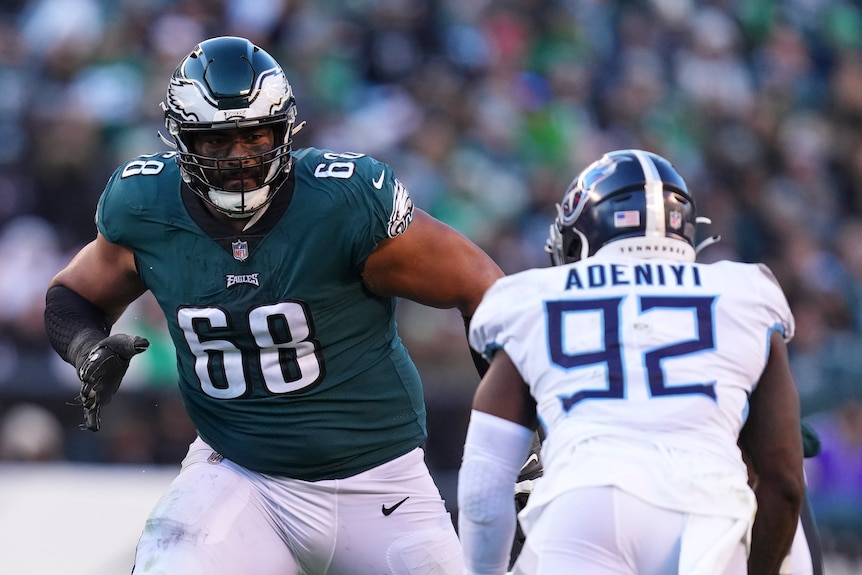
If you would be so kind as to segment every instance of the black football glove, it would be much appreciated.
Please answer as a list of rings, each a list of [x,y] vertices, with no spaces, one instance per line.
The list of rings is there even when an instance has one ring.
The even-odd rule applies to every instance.
[[[520,513],[526,505],[532,492],[535,483],[543,474],[543,465],[540,458],[541,442],[541,436],[536,432],[533,439],[533,443],[527,460],[522,466],[515,485],[514,494],[514,501],[516,513]],[[516,521],[516,531],[510,553],[509,569],[511,570],[520,553],[526,538],[519,521]]]
[[[146,350],[149,346],[149,341],[142,337],[123,334],[116,334],[103,339],[90,350],[85,359],[78,367],[78,375],[83,384],[79,397],[84,409],[84,426],[91,431],[98,431],[100,427],[100,409],[110,402],[128,368],[132,357]]]
[[[540,433],[535,433],[528,458],[522,466],[516,481],[515,488],[515,506],[518,513],[524,508],[533,489],[534,482],[543,475],[543,466],[540,457],[542,439]]]

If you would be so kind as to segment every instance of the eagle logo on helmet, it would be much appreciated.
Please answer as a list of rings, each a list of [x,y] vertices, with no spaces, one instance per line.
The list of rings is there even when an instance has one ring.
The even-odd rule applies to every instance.
[[[202,115],[193,109],[196,100],[201,99],[207,103],[212,110],[217,109],[217,103],[212,101],[208,97],[207,92],[197,83],[192,80],[183,79],[174,77],[170,79],[170,84],[166,98],[167,106],[171,111],[179,116],[185,121],[199,122],[203,120]]]
[[[280,113],[292,96],[292,90],[287,82],[283,71],[274,68],[263,72],[258,76],[248,99],[246,108],[241,108],[221,110],[217,101],[213,99],[205,86],[193,79],[172,77],[166,98],[169,109],[185,121],[198,122],[226,122],[236,119],[247,119],[263,118]],[[260,98],[261,94],[266,94],[267,98]]]

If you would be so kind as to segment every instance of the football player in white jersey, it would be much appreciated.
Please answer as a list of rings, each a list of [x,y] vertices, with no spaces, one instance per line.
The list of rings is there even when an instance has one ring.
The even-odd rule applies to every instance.
[[[500,279],[488,290],[470,325],[470,344],[492,362],[475,395],[458,482],[459,530],[469,574],[505,574],[516,519],[511,504],[512,489],[537,427],[547,434],[542,449],[544,471],[519,519],[527,539],[512,570],[516,574],[775,574],[792,544],[804,495],[799,399],[788,363],[786,342],[794,335],[794,319],[779,284],[766,266],[725,261],[709,264],[695,263],[696,247],[696,208],[685,181],[665,158],[638,149],[610,152],[584,170],[565,192],[548,243],[554,267],[526,271]],[[742,454],[747,458],[758,481],[751,488]]]

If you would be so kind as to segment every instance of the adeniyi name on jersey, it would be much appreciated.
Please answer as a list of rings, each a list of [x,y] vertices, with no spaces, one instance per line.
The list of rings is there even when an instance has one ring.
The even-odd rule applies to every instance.
[[[723,262],[703,264],[599,254],[576,263],[522,272],[501,279],[487,292],[471,323],[470,344],[478,351],[489,354],[503,347],[536,397],[539,419],[549,432],[542,453],[546,473],[533,494],[521,521],[530,522],[530,510],[539,508],[560,493],[578,486],[615,485],[659,506],[681,511],[743,518],[752,517],[756,506],[736,439],[747,417],[748,399],[766,364],[771,331],[780,330],[788,341],[793,335],[794,321],[785,297],[770,271],[763,265]]]

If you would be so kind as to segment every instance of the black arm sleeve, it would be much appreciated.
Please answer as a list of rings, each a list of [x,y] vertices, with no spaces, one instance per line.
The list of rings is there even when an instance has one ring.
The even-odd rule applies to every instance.
[[[46,294],[46,304],[44,318],[46,334],[53,348],[63,359],[77,368],[85,360],[90,350],[103,339],[110,335],[110,323],[106,313],[78,294],[65,286],[56,285],[49,288]]]
[[[482,355],[475,351],[468,343],[468,347],[470,351],[473,362],[479,374],[480,378],[484,376],[489,367],[489,363],[482,357]],[[471,317],[462,316],[467,334],[469,335],[469,326]]]

